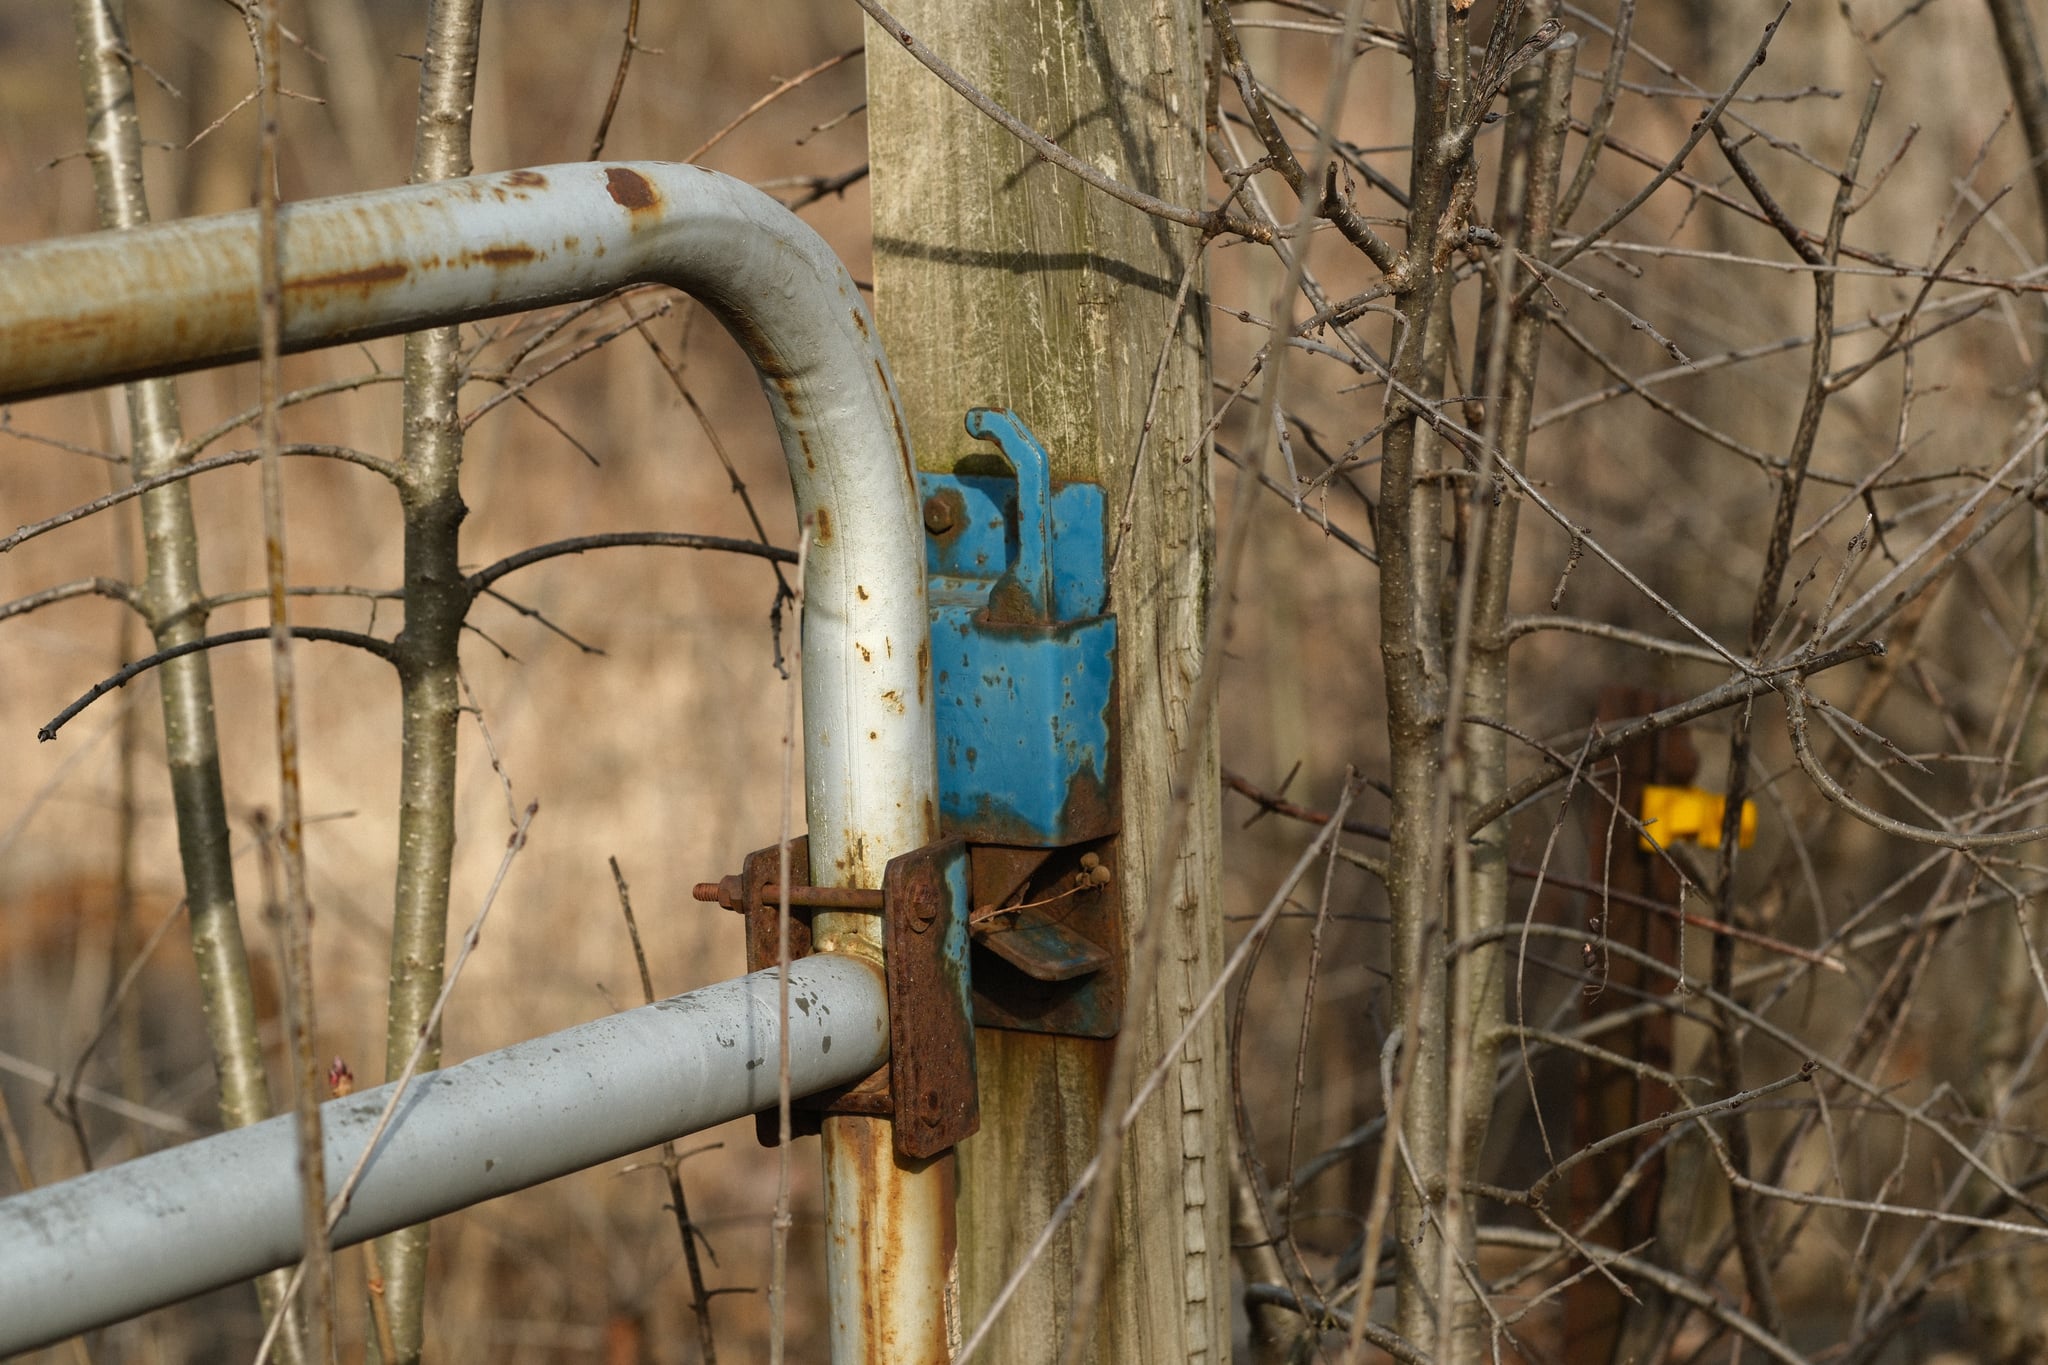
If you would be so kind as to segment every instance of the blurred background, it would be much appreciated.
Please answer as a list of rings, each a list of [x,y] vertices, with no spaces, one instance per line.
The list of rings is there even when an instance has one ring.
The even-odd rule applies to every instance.
[[[525,569],[471,616],[453,923],[473,914],[511,832],[504,786],[541,809],[444,1025],[450,1061],[639,1003],[640,987],[606,858],[629,879],[657,991],[674,994],[742,970],[739,926],[687,894],[776,837],[785,697],[770,629],[775,580],[763,563],[669,549],[611,549]],[[1925,543],[1966,533],[1946,520],[2041,417],[2039,288],[2043,227],[1989,22],[1979,0],[1850,0],[1794,7],[1735,111],[1762,130],[1746,144],[1792,221],[1821,227],[1874,71],[1885,75],[1839,277],[1837,370],[1874,353],[1925,290],[1911,364],[1894,356],[1834,399],[1817,443],[1792,576],[1812,573],[1786,630],[1808,629],[1869,513],[1877,546],[1849,567],[1849,598]],[[1532,508],[1523,511],[1516,610],[1689,640],[1642,586],[1740,652],[1777,487],[1759,466],[1786,449],[1805,393],[1814,289],[1709,141],[1620,234],[1626,245],[1583,257],[1555,304],[1584,342],[1547,341],[1529,467],[1540,489],[1638,578],[1634,586]],[[213,1085],[189,950],[175,929],[155,951],[83,1070],[85,1150],[43,1100],[92,1037],[116,983],[181,895],[154,683],[145,675],[39,745],[36,728],[147,644],[124,607],[84,597],[0,622],[0,1086],[39,1184],[213,1130]],[[1749,1035],[1754,1083],[1826,1055],[1863,1080],[1817,1128],[1807,1090],[1759,1106],[1760,1132],[1791,1136],[1785,1181],[1900,1204],[1937,1201],[1961,1165],[1901,1113],[1929,1113],[1971,1142],[2007,1134],[2015,1173],[2034,1171],[2035,1081],[2019,1066],[1995,1122],[1972,1087],[1997,1027],[2042,1017],[2031,979],[2008,991],[2015,910],[2043,880],[2038,849],[2004,857],[1995,877],[1837,815],[1792,767],[1780,709],[1759,703],[1760,835],[1742,867],[1741,920],[1756,933],[1836,954],[1839,973],[1745,942],[1746,997],[1781,1030]],[[782,457],[752,374],[728,340],[680,296],[641,291],[580,318],[526,362],[525,374],[640,315],[683,370],[702,424],[649,348],[630,332],[479,417],[467,433],[465,565],[567,535],[641,529],[753,534],[706,430],[715,431],[777,544],[795,543]],[[1307,495],[1263,500],[1224,662],[1223,764],[1247,786],[1327,811],[1346,773],[1385,774],[1375,570],[1343,540],[1370,541],[1380,389],[1344,365],[1307,358],[1286,393],[1288,448]],[[437,1222],[427,1333],[435,1360],[696,1360],[678,1237],[658,1173],[597,1169]],[[1315,952],[1318,887],[1304,882],[1236,1009],[1243,1129],[1270,1182],[1333,1153],[1292,1196],[1298,1249],[1319,1270],[1340,1265],[1371,1189],[1387,1001],[1379,885],[1340,863]],[[1993,802],[2036,775],[2042,624],[2036,515],[2003,520],[1886,631],[1891,654],[1814,684],[1922,765],[1872,764],[1855,790],[1890,810],[1958,812]],[[321,1050],[379,1084],[395,831],[397,689],[385,665],[343,649],[297,647]],[[1788,1209],[1780,1295],[1803,1350],[1847,1342],[1865,1359],[1992,1358],[1970,1306],[1975,1247],[1928,1238],[1916,1221]],[[861,46],[858,10],[786,0],[690,7],[649,1],[605,156],[680,160],[781,80]],[[286,200],[403,183],[410,161],[420,10],[384,0],[327,0],[287,11],[282,178]],[[248,208],[256,151],[243,18],[211,0],[137,0],[129,9],[152,211],[159,219]],[[487,8],[473,145],[479,172],[584,158],[617,66],[624,7],[507,0]],[[0,9],[0,244],[92,230],[97,223],[66,7]],[[1641,186],[1756,47],[1775,4],[1687,2],[1644,7],[1605,154],[1569,230],[1585,231]],[[761,109],[703,159],[796,202],[862,281],[869,274],[863,65],[854,55]],[[1713,686],[1727,669],[1579,632],[1533,628],[1516,647],[1514,725],[1568,754],[1592,725]],[[685,1142],[684,1180],[712,1250],[718,1341],[737,1360],[763,1354],[773,1160],[743,1122]],[[116,391],[17,405],[0,431],[0,526],[37,522],[124,483],[125,404]],[[304,459],[286,469],[293,581],[396,588],[401,529],[391,489],[359,468]],[[1609,912],[1608,807],[1582,793],[1520,815],[1514,857],[1555,874],[1542,896],[1518,882],[1517,914],[1572,926]],[[215,653],[230,814],[242,830],[277,803],[268,657],[257,644]],[[1572,1061],[1539,1055],[1503,1089],[1486,1179],[1526,1183],[1574,1133]],[[99,1334],[95,1360],[198,1361],[251,1353],[262,1324],[239,1290]],[[0,602],[94,575],[136,575],[140,537],[128,506],[0,554]],[[247,465],[196,482],[205,583],[215,593],[261,589],[259,474]],[[1314,109],[1329,65],[1329,16],[1311,4],[1240,6],[1248,55],[1270,85]],[[1220,402],[1245,374],[1276,279],[1242,244],[1211,251],[1208,316]],[[1313,831],[1227,796],[1225,918],[1232,943]],[[1360,163],[1406,178],[1407,60],[1368,48],[1340,128]],[[286,412],[285,437],[398,455],[398,384],[378,381]],[[791,1322],[794,1358],[819,1358],[816,1160],[800,1146]],[[1531,1018],[1593,992],[1577,945],[1533,938],[1514,973]],[[203,431],[255,404],[253,366],[181,379],[187,431]],[[397,340],[287,359],[288,387],[398,371]],[[276,1031],[277,942],[250,857],[237,867],[261,1004]],[[294,621],[392,633],[396,604],[340,595],[298,599]],[[1615,5],[1562,10],[1582,41],[1577,111],[1596,105]],[[1326,236],[1311,254],[1333,298],[1364,287],[1374,272]],[[1705,1030],[1665,985],[1675,1072],[1700,1072]],[[1688,726],[1700,786],[1718,789],[1730,716]],[[480,352],[465,411],[501,395],[510,333]],[[1554,1301],[1522,1326],[1533,1355],[1564,1349]],[[1248,402],[1217,429],[1226,456],[1252,445]],[[1726,1198],[1701,1181],[1696,1236],[1714,1236]],[[221,608],[214,630],[262,624],[261,598]],[[1705,972],[1707,939],[1674,935],[1680,970]],[[1384,825],[1385,802],[1367,790],[1352,816]],[[361,1349],[361,1314],[343,1313],[345,1359]],[[1368,313],[1359,334],[1386,349],[1390,324]],[[1491,148],[1481,140],[1481,210],[1492,198]],[[1932,286],[1886,262],[1944,269]],[[1219,458],[1218,499],[1240,487]]]

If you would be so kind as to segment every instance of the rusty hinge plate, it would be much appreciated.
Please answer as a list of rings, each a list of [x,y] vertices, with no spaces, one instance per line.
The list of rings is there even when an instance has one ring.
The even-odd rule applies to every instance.
[[[907,1159],[924,1159],[950,1148],[979,1128],[968,974],[969,860],[966,845],[946,838],[889,862],[880,892],[792,886],[788,946],[792,961],[813,951],[812,920],[819,908],[877,911],[882,915],[891,1034],[891,1062],[857,1083],[803,1099],[792,1107],[792,1134],[815,1135],[827,1114],[859,1114],[891,1118],[895,1151]],[[779,961],[780,845],[749,854],[739,875],[699,892],[745,914],[748,971],[765,970]],[[808,876],[808,840],[792,840],[789,855],[792,880]],[[757,1134],[764,1145],[777,1145],[779,1119],[771,1110],[757,1115]]]
[[[895,1144],[901,1155],[928,1157],[953,1146],[980,1127],[969,979],[969,859],[966,845],[958,839],[946,839],[892,860],[884,870],[884,921],[892,1044],[891,1085],[895,1100]]]

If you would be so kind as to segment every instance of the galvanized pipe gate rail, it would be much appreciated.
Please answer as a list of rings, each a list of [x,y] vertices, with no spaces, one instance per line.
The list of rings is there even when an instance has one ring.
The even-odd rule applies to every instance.
[[[692,165],[588,163],[523,170],[282,207],[283,347],[299,351],[595,297],[636,282],[667,284],[696,296],[737,340],[758,371],[788,459],[799,515],[812,531],[802,629],[809,875],[817,887],[880,890],[888,863],[939,837],[922,521],[900,407],[867,310],[831,249],[780,204],[741,183]],[[773,1103],[777,989],[771,973],[759,973],[453,1066],[416,1083],[368,1167],[336,1242],[351,1242],[622,1155]],[[0,1201],[0,1354],[29,1348],[293,1261],[298,1249],[288,1117]],[[0,252],[0,402],[250,359],[258,347],[257,217],[244,212],[61,240]],[[943,1362],[957,1333],[951,1154],[906,1160],[884,1117],[837,1113],[823,1121],[832,1356],[836,1362]],[[810,926],[815,955],[792,968],[791,992],[813,1006],[791,1019],[792,1090],[799,1096],[860,1080],[890,1055],[880,924],[873,913],[817,913]],[[326,1106],[330,1182],[352,1165],[384,1092],[373,1091]]]

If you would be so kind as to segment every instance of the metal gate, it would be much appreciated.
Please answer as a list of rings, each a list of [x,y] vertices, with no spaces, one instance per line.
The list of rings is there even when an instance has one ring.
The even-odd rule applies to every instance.
[[[330,1188],[376,1143],[334,1242],[346,1245],[773,1105],[780,1030],[789,1030],[792,1095],[814,1097],[796,1131],[823,1134],[832,1359],[910,1365],[949,1360],[959,1340],[952,1147],[977,1126],[973,1026],[1108,1038],[1121,1020],[1123,948],[1113,892],[1116,838],[1115,618],[1105,613],[1104,511],[1098,486],[1052,483],[1048,456],[1014,413],[975,409],[966,432],[992,446],[993,463],[949,474],[918,474],[887,365],[856,287],[824,242],[777,202],[739,182],[692,165],[586,163],[493,174],[279,208],[283,348],[304,350],[595,297],[633,283],[663,283],[695,295],[734,336],[758,372],[785,451],[800,517],[812,530],[802,629],[807,835],[788,851],[806,886],[780,886],[783,850],[771,847],[697,894],[746,915],[751,975],[432,1072],[409,1088],[381,1139],[371,1134],[387,1090],[330,1102],[323,1111]],[[293,1120],[287,1116],[0,1201],[0,1353],[33,1347],[295,1261],[300,1251]],[[243,360],[258,351],[258,219],[242,212],[0,251],[0,402]],[[793,1015],[781,1018],[775,932],[789,908]]]
[[[777,202],[737,181],[693,166],[581,163],[290,205],[279,210],[285,349],[302,350],[598,296],[631,283],[661,282],[695,295],[732,333],[756,368],[783,441],[800,515],[816,529],[806,577],[804,700],[810,880],[826,887],[880,889],[886,864],[939,836],[920,515],[899,406],[865,305],[829,247]],[[758,974],[472,1061],[421,1081],[370,1163],[337,1239],[349,1242],[650,1145],[775,1102],[775,988]],[[48,1342],[297,1258],[289,1119],[280,1119],[0,1202],[0,1353]],[[38,244],[0,254],[0,399],[12,400],[246,359],[258,350],[258,221],[244,212]],[[885,1116],[842,1115],[825,1123],[834,1359],[945,1360],[954,1287],[950,1153],[922,1162],[899,1158]],[[791,992],[816,1008],[791,1020],[792,1087],[799,1095],[860,1080],[888,1056],[880,917],[854,914],[826,946],[837,950],[793,968]],[[354,1164],[374,1094],[327,1105],[331,1179]],[[484,1105],[516,1075],[520,1104]]]

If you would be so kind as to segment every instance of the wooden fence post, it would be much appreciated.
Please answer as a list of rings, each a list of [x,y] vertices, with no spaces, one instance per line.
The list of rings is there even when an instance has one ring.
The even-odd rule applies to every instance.
[[[1014,407],[1051,451],[1054,478],[1101,481],[1112,535],[1135,473],[1137,493],[1111,596],[1119,617],[1123,840],[1118,881],[1127,925],[1154,903],[1164,907],[1158,991],[1126,1023],[1144,1073],[1178,1032],[1221,959],[1215,741],[1191,735],[1191,701],[1200,669],[1211,541],[1200,288],[1174,306],[1198,236],[1109,199],[1038,159],[871,26],[868,69],[877,316],[924,468],[947,471],[974,446],[960,426],[968,406]],[[1087,162],[1162,199],[1198,207],[1204,196],[1198,8],[1186,0],[911,0],[892,11],[923,41],[998,102]],[[1220,1011],[1195,1032],[1172,1075],[1127,1137],[1116,1189],[1116,1229],[1091,1355],[1096,1361],[1228,1361],[1228,1097]],[[969,1332],[1094,1152],[1096,1125],[1110,1068],[1108,1043],[984,1030],[978,1036],[983,1130],[961,1149],[962,1314]],[[1021,1365],[1053,1361],[1066,1320],[1083,1220],[1070,1221],[977,1359]],[[1177,766],[1196,743],[1188,838],[1171,866],[1155,865]],[[1163,379],[1141,468],[1132,467],[1161,355]]]

